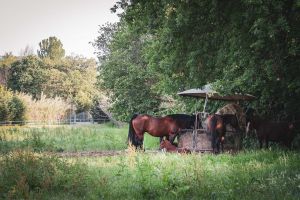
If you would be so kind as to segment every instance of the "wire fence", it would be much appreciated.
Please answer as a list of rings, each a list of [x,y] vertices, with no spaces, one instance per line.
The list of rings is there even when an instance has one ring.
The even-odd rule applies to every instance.
[[[106,123],[111,121],[111,120],[107,118],[102,118],[94,119],[90,118],[92,119],[68,119],[60,120],[62,119],[54,120],[49,120],[45,121],[35,120],[17,121],[0,121],[0,126],[7,126],[26,125],[80,125],[97,124]]]

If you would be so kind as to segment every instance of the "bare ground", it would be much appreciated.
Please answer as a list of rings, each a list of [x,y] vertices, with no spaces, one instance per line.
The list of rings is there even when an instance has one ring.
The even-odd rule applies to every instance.
[[[64,152],[50,153],[52,154],[61,157],[94,157],[111,156],[123,155],[127,154],[127,150],[122,150],[118,151],[114,150],[104,150],[102,151],[90,151],[72,152]],[[145,153],[158,153],[162,151],[156,150],[146,150]]]

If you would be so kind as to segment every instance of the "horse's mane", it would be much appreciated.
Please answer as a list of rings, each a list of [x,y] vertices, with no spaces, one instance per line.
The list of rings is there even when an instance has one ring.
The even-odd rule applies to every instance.
[[[192,116],[193,115],[183,114],[168,114],[170,115],[166,115],[166,117],[169,117],[175,120],[191,120]]]

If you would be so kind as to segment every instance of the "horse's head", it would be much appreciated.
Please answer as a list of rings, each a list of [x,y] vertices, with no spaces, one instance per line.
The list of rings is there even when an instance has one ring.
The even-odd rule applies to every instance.
[[[165,138],[160,144],[160,149],[166,149],[168,151],[175,151],[177,149],[175,145],[172,145],[170,141],[169,140],[165,140]]]

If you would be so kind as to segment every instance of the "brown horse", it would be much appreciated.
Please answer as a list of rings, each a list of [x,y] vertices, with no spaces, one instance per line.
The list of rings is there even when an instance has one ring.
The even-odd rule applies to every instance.
[[[191,151],[185,148],[181,149],[182,148],[177,148],[175,145],[171,144],[171,142],[167,140],[162,140],[162,142],[160,144],[160,149],[166,149],[167,152],[171,152],[186,153],[191,153]]]
[[[208,116],[206,121],[207,127],[206,126],[207,132],[207,133],[211,135],[212,137],[212,144],[213,152],[215,153],[219,153],[220,151],[220,144],[221,146],[221,150],[223,153],[224,148],[224,144],[226,129],[226,125],[228,124],[235,128],[237,132],[240,132],[240,129],[238,121],[236,115],[230,114],[219,115],[217,114],[213,114]]]
[[[274,122],[262,119],[261,117],[257,115],[255,110],[251,108],[248,108],[246,112],[247,132],[252,129],[255,129],[257,134],[258,139],[260,144],[260,148],[264,147],[263,146],[264,141],[267,149],[269,141],[273,142],[277,142],[282,144],[290,149],[291,148],[291,144],[295,136],[295,133],[293,132],[294,126],[295,125],[291,122]]]
[[[164,117],[154,117],[149,115],[143,114],[139,115],[135,114],[130,121],[129,124],[128,142],[137,147],[142,147],[143,144],[144,134],[146,132],[155,137],[162,137],[166,136],[168,140],[172,143],[180,130],[185,129],[189,129],[194,127],[197,120],[195,115],[178,114],[168,115]]]

